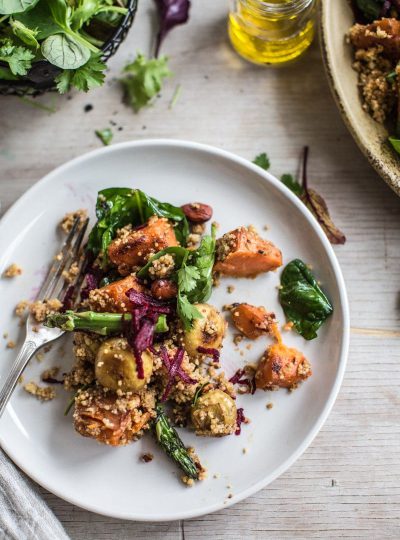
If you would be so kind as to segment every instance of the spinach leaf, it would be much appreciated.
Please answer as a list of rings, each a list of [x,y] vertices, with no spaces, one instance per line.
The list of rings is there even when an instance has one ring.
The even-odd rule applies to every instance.
[[[76,69],[84,65],[89,59],[91,54],[89,49],[83,45],[77,42],[72,38],[63,34],[56,34],[50,36],[44,40],[41,46],[41,51],[44,57],[52,64],[62,69]]]
[[[384,0],[355,0],[356,6],[361,12],[366,19],[371,22],[375,20],[380,18],[382,9],[384,4]]]
[[[96,205],[96,215],[98,220],[89,237],[88,244],[88,249],[96,255],[103,252],[103,267],[107,262],[107,249],[114,237],[116,230],[128,224],[137,225],[145,223],[153,214],[161,217],[165,217],[175,222],[175,232],[178,240],[182,245],[186,245],[186,240],[189,233],[189,227],[185,216],[182,210],[168,203],[161,202],[147,195],[139,189],[121,188],[109,188],[99,192]]]
[[[286,266],[281,277],[281,288],[279,294],[280,301],[287,319],[294,323],[295,328],[305,339],[310,340],[317,337],[317,331],[324,322],[333,312],[333,308],[330,302],[319,286],[312,273],[301,260],[295,259]]]
[[[39,0],[0,0],[0,14],[5,15],[24,12],[29,9],[33,7],[37,4]]]
[[[53,19],[47,2],[42,1],[32,9],[27,12],[17,15],[13,18],[21,22],[27,27],[37,29],[37,35],[36,37],[39,41],[45,39],[50,35],[59,33],[62,29]]]
[[[171,278],[178,284],[177,307],[177,311],[185,329],[189,329],[192,325],[194,319],[201,318],[202,316],[197,308],[194,304],[204,302],[208,300],[211,294],[212,288],[212,271],[215,257],[216,235],[216,226],[212,226],[211,236],[204,236],[199,247],[195,250],[191,250],[181,247],[169,247],[155,254],[143,268],[136,274],[141,278],[146,278],[149,274],[149,269],[153,261],[168,253],[174,256],[175,264],[175,270]]]

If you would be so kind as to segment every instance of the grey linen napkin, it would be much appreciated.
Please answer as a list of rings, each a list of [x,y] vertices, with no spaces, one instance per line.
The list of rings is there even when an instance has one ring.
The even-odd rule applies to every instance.
[[[61,524],[47,505],[36,492],[31,482],[18,471],[0,448],[0,540],[70,540]]]

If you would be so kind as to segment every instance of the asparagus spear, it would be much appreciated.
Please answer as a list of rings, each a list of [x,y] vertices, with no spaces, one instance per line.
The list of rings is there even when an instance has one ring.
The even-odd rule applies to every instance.
[[[45,320],[44,325],[51,328],[59,328],[65,331],[78,331],[80,330],[93,332],[105,336],[111,335],[122,331],[123,327],[123,320],[131,320],[131,314],[105,313],[99,313],[91,311],[77,312],[68,310],[63,313],[54,313],[49,315]],[[156,333],[163,333],[168,331],[168,327],[165,314],[159,315],[155,330]]]
[[[162,407],[158,404],[157,409],[157,416],[154,425],[156,438],[161,447],[177,464],[184,472],[189,477],[195,480],[198,480],[198,471],[194,462],[188,453],[176,430],[172,426]]]

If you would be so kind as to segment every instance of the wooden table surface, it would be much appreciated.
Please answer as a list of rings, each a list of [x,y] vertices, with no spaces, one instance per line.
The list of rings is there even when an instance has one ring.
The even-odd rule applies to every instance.
[[[258,68],[242,61],[229,47],[226,32],[227,2],[211,0],[193,2],[190,23],[174,30],[163,45],[174,73],[154,107],[135,115],[121,103],[121,90],[115,78],[128,58],[140,50],[149,54],[152,43],[154,16],[153,1],[141,0],[137,20],[126,41],[111,61],[107,84],[89,95],[45,96],[38,102],[58,109],[52,114],[35,108],[17,98],[0,98],[0,192],[2,213],[35,182],[59,164],[101,145],[93,132],[116,122],[114,142],[159,137],[189,139],[220,146],[250,159],[265,150],[271,158],[271,171],[277,175],[295,171],[302,146],[308,143],[310,150],[309,180],[327,200],[334,219],[347,235],[347,243],[335,249],[346,280],[350,302],[352,331],[348,367],[338,399],[327,422],[311,446],[290,470],[259,493],[231,508],[195,520],[155,524],[125,522],[93,514],[73,506],[40,488],[44,497],[73,539],[96,540],[203,538],[227,539],[284,538],[400,538],[400,350],[399,346],[400,218],[400,200],[372,170],[346,130],[333,101],[326,81],[317,42],[299,63],[281,70]],[[177,84],[181,84],[181,93],[175,106],[170,110],[169,105]],[[90,112],[83,112],[86,104],[94,105]]]

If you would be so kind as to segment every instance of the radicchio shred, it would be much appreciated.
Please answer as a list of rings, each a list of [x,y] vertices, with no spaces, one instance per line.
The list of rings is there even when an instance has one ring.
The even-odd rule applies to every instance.
[[[156,300],[148,294],[139,292],[134,289],[129,289],[126,294],[133,306],[131,313],[132,317],[131,321],[125,321],[124,328],[124,332],[129,344],[132,348],[135,357],[138,379],[144,379],[144,368],[142,358],[142,353],[147,349],[151,349],[153,345],[155,328],[158,318],[160,314],[171,314],[172,307]]]
[[[213,358],[214,362],[217,362],[218,364],[220,357],[220,351],[214,348],[208,348],[200,346],[197,349],[198,352],[202,354],[204,354]]]
[[[237,409],[236,426],[235,435],[237,435],[237,436],[241,434],[241,425],[246,419],[244,414],[244,410],[243,408],[239,408]]]
[[[162,402],[166,400],[170,392],[173,383],[176,377],[179,377],[184,383],[189,384],[194,384],[198,382],[198,381],[192,378],[183,370],[181,366],[184,356],[184,348],[178,348],[175,353],[173,357],[170,357],[165,346],[161,346],[160,351],[160,356],[164,364],[167,369],[168,377],[168,381],[162,396],[161,399]]]
[[[232,384],[236,384],[248,386],[249,389],[249,393],[254,394],[256,390],[255,377],[251,378],[246,377],[242,377],[245,375],[245,369],[238,369],[236,372],[229,380]]]

